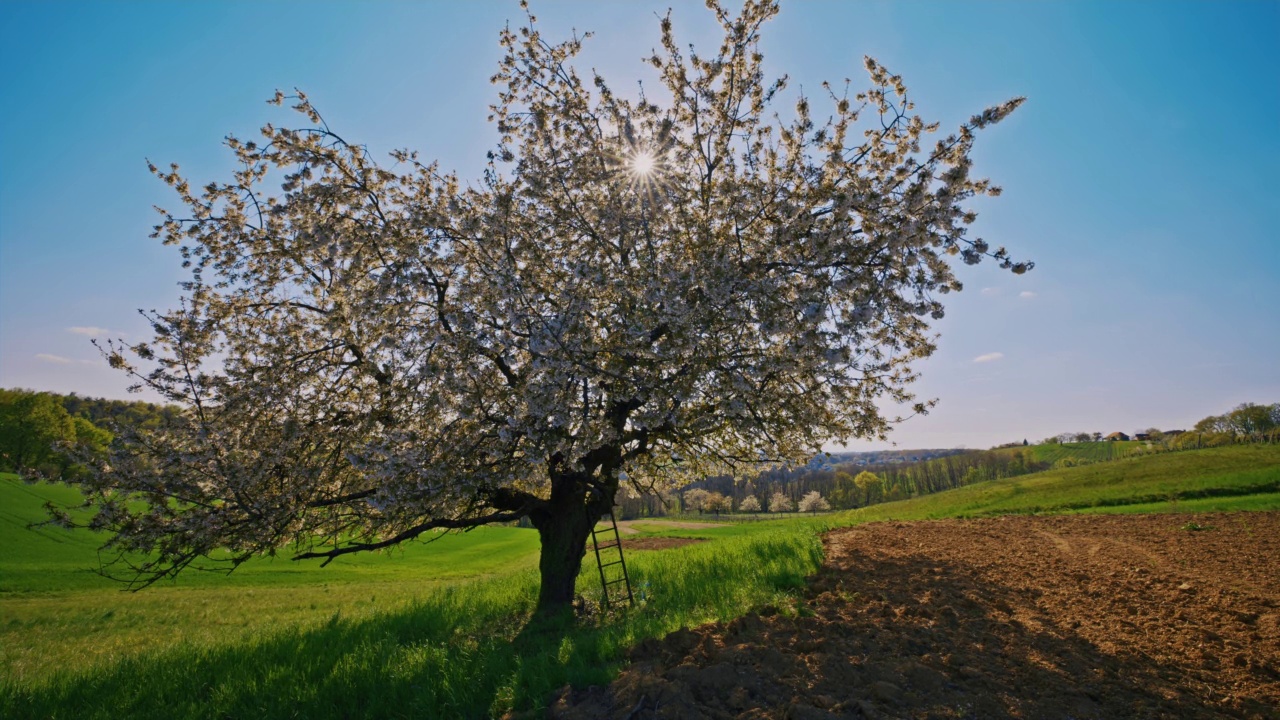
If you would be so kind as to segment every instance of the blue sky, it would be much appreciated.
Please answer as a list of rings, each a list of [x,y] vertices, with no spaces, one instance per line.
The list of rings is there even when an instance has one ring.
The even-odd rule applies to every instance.
[[[1019,278],[988,265],[960,268],[966,291],[952,297],[936,355],[920,365],[919,395],[941,400],[932,414],[900,424],[893,439],[902,447],[985,446],[1063,432],[1183,427],[1245,401],[1280,402],[1280,180],[1280,2],[1073,2],[807,2],[787,2],[763,40],[769,66],[817,96],[822,79],[862,81],[861,57],[868,53],[905,78],[922,114],[952,127],[989,104],[1025,94],[1028,104],[979,139],[975,168],[1005,188],[1004,196],[981,202],[978,234],[1038,263],[1035,271]],[[179,163],[195,182],[226,178],[232,166],[220,140],[288,117],[263,103],[277,88],[306,90],[336,130],[379,151],[408,146],[467,177],[478,177],[494,134],[485,120],[502,23],[521,18],[516,2],[2,3],[0,12],[0,385],[125,398],[126,378],[106,367],[88,341],[93,334],[142,338],[146,329],[135,310],[176,306],[182,273],[176,251],[148,238],[156,205],[174,206],[174,198],[146,171],[145,160]],[[672,3],[565,2],[534,2],[544,32],[559,38],[574,28],[595,31],[580,64],[600,69],[620,89],[650,76],[639,60],[657,43],[657,14]],[[701,3],[677,3],[672,12],[681,38],[710,49],[712,24]]]

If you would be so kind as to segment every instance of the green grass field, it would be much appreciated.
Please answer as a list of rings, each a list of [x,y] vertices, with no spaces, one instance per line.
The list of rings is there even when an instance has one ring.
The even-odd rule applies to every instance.
[[[525,627],[536,588],[536,533],[502,526],[454,535],[382,555],[348,557],[326,568],[279,559],[251,562],[231,576],[200,574],[135,593],[122,592],[93,572],[100,538],[78,531],[26,529],[45,500],[74,501],[67,488],[0,479],[0,654],[0,717],[479,717],[540,705],[557,687],[607,682],[630,647],[685,625],[728,619],[768,603],[790,612],[795,592],[822,561],[818,533],[825,527],[873,521],[1038,512],[1151,512],[1280,508],[1280,446],[1239,446],[1137,457],[974,485],[949,492],[832,515],[685,529],[652,520],[634,524],[641,534],[699,537],[710,541],[663,551],[629,553],[627,560],[642,603],[632,611],[588,618],[566,632]],[[594,565],[586,564],[578,589],[588,595],[599,592]]]
[[[437,536],[432,542],[411,544],[384,554],[355,554],[338,558],[325,569],[317,563],[295,562],[284,557],[258,559],[248,562],[231,575],[213,572],[190,573],[164,586],[182,588],[248,586],[289,586],[355,582],[402,581],[407,568],[414,567],[414,574],[441,580],[453,580],[480,577],[526,565],[536,557],[538,545],[536,535],[510,527],[480,528],[464,535],[448,534]],[[86,531],[71,531],[54,527],[27,528],[30,523],[44,519],[43,505],[47,500],[66,507],[80,502],[78,492],[66,486],[46,484],[28,485],[11,475],[0,478],[0,541],[7,550],[0,558],[0,594],[66,590],[119,589],[119,584],[98,574],[98,548],[106,538]]]
[[[1280,490],[1280,445],[1248,445],[1161,454],[1133,456],[1115,461],[1049,471],[1002,480],[978,483],[946,492],[893,503],[880,504],[840,514],[836,522],[853,523],[887,519],[925,519],[949,517],[968,517],[1014,513],[1159,511],[1208,509],[1219,506],[1231,509],[1280,509],[1274,497]]]

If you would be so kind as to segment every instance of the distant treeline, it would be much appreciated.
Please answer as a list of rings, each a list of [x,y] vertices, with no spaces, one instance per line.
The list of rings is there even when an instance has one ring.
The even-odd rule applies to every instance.
[[[804,497],[816,492],[836,510],[849,509],[955,488],[969,483],[1008,477],[1049,469],[1053,463],[1037,460],[1032,449],[1007,451],[1001,450],[979,451],[958,449],[918,462],[889,462],[867,465],[860,462],[847,462],[830,465],[811,465],[795,468],[771,467],[751,477],[736,479],[730,476],[715,476],[690,484],[679,491],[656,496],[624,497],[619,500],[619,511],[624,518],[651,517],[678,513],[699,514],[729,512],[758,505],[763,512],[777,512],[778,495],[785,496],[784,511],[792,511]],[[729,504],[709,504],[690,501],[694,494],[703,492],[724,497]],[[922,451],[899,451],[906,457],[922,455]]]
[[[957,488],[972,483],[1020,476],[1049,469],[1112,460],[1139,452],[1165,452],[1245,442],[1280,442],[1280,403],[1265,405],[1245,403],[1222,415],[1205,417],[1190,431],[1166,431],[1148,427],[1143,442],[1103,442],[1100,433],[1063,433],[1035,446],[1023,440],[988,450],[939,449],[878,451],[827,456],[798,467],[769,467],[747,477],[715,476],[696,482],[676,491],[619,498],[619,510],[623,518],[660,516],[674,513],[769,512],[795,510],[804,497],[817,493],[834,509],[849,509]],[[0,472],[36,472],[53,477],[82,473],[76,462],[85,455],[103,451],[119,429],[156,427],[180,414],[181,408],[137,401],[123,401],[18,389],[0,389]]]
[[[113,430],[128,427],[154,427],[180,412],[179,408],[144,402],[112,400],[21,389],[0,389],[0,471],[63,477],[84,472],[76,462],[87,454],[103,452],[113,438]]]
[[[1179,448],[1189,444],[1195,447],[1213,446],[1243,442],[1280,442],[1280,402],[1267,405],[1252,403],[1244,403],[1221,415],[1211,415],[1197,422],[1192,430],[1162,430],[1153,426],[1134,433],[1134,439],[1170,445]],[[1052,444],[1081,443],[1106,439],[1101,432],[1065,432],[1045,439],[1041,443]]]
[[[173,405],[162,405],[139,401],[127,401],[85,397],[74,393],[67,395],[55,395],[70,415],[85,418],[98,425],[105,427],[155,427],[181,413],[181,408]]]
[[[1037,458],[1033,450],[1026,449],[971,451],[956,455],[905,465],[880,466],[867,469],[881,478],[884,489],[883,500],[898,499],[948,490],[978,482],[1014,477],[1050,469],[1052,463]]]
[[[1201,434],[1216,434],[1240,437],[1255,441],[1280,442],[1280,403],[1265,405],[1250,403],[1243,403],[1232,410],[1219,416],[1209,416],[1199,421],[1194,427],[1194,432]]]
[[[729,512],[757,506],[767,513],[774,497],[785,496],[792,507],[807,494],[817,491],[835,509],[849,509],[957,488],[974,483],[1014,477],[1052,469],[1112,461],[1138,454],[1176,451],[1252,442],[1280,442],[1280,403],[1265,405],[1245,403],[1222,415],[1205,417],[1189,431],[1165,431],[1148,427],[1141,442],[1108,442],[1100,432],[1063,433],[1031,446],[1025,439],[987,450],[915,450],[885,451],[878,458],[866,453],[836,455],[837,463],[814,463],[794,468],[774,467],[737,480],[729,476],[710,477],[669,494],[621,499],[621,511],[625,517],[642,517],[684,512]],[[689,491],[703,491],[723,496],[724,502],[698,503],[697,507],[686,501]]]
[[[869,451],[829,453],[829,465],[846,465],[867,466],[900,463],[914,463],[947,456],[970,452],[963,448],[936,448],[932,449],[893,449]]]

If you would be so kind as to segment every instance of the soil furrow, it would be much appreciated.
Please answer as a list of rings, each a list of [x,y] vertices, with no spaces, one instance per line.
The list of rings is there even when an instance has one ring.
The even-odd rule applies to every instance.
[[[827,563],[792,607],[768,608],[728,623],[680,631],[636,648],[632,663],[609,688],[566,689],[553,701],[552,718],[1171,718],[1280,718],[1280,512],[1198,515],[1012,517],[906,523],[881,523],[834,531],[826,535]]]

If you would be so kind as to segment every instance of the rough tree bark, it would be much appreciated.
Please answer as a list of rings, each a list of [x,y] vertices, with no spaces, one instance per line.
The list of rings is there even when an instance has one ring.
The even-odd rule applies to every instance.
[[[614,493],[610,487],[594,492],[590,479],[579,473],[570,473],[553,478],[551,499],[545,505],[530,513],[530,519],[539,533],[541,544],[539,566],[541,579],[539,595],[535,612],[540,615],[555,615],[565,613],[571,608],[575,594],[575,583],[585,554],[587,538],[596,522],[612,505]],[[616,488],[616,479],[611,485]]]

